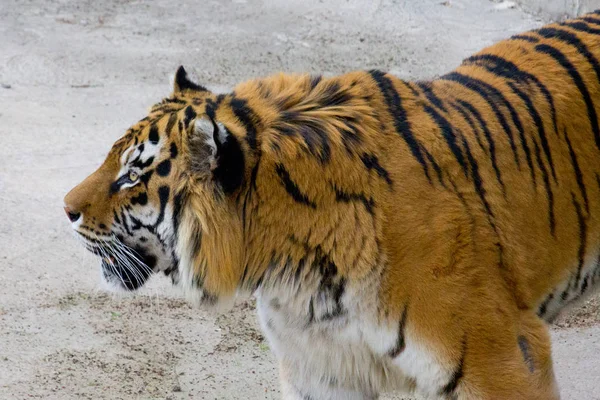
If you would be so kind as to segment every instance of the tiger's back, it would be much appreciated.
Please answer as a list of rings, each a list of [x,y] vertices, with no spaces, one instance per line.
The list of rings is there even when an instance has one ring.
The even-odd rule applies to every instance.
[[[495,265],[510,286],[522,307],[538,307],[539,315],[549,320],[564,305],[590,291],[600,276],[598,262],[600,234],[599,218],[600,206],[600,131],[598,126],[600,107],[600,17],[588,16],[578,20],[553,25],[500,42],[467,59],[457,70],[431,82],[407,82],[376,72],[370,72],[382,93],[379,100],[388,112],[388,131],[398,134],[383,139],[402,143],[388,146],[389,165],[394,165],[393,178],[410,184],[395,188],[406,193],[390,195],[414,200],[390,205],[389,225],[394,225],[390,234],[396,238],[419,231],[423,217],[446,213],[445,207],[463,209],[450,215],[465,214],[480,231],[479,243],[494,242],[491,251],[497,254]],[[394,214],[402,216],[402,221],[393,222]],[[425,255],[415,255],[415,263]],[[442,226],[446,221],[431,222]],[[439,193],[452,193],[449,198]]]

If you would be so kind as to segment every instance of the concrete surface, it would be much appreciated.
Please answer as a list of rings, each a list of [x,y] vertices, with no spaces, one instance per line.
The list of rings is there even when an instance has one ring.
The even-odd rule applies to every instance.
[[[156,101],[170,92],[168,78],[180,63],[195,71],[203,83],[224,89],[241,80],[282,70],[334,73],[373,67],[389,70],[405,78],[428,78],[452,69],[465,56],[497,40],[544,23],[519,10],[486,0],[422,0],[416,1],[303,0],[163,1],[109,0],[0,0],[0,222],[0,399],[275,399],[279,397],[275,362],[258,330],[251,302],[243,302],[232,312],[218,317],[190,307],[159,277],[136,296],[115,297],[98,291],[98,262],[77,244],[61,208],[64,193],[98,166],[112,143]],[[564,399],[600,399],[598,302],[592,302],[554,327],[556,369]],[[390,394],[385,399],[400,399]]]
[[[519,0],[518,3],[526,10],[535,14],[550,18],[559,19],[576,16],[599,9],[600,9],[600,0]]]

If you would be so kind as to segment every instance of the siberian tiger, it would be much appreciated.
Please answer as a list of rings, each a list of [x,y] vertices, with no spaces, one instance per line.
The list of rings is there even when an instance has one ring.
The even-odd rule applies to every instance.
[[[547,323],[566,305],[593,291],[600,277],[600,11],[572,20],[515,36],[466,59],[455,71],[429,82],[409,82],[377,70],[353,72],[334,77],[281,74],[240,84],[229,94],[214,94],[191,80],[181,66],[176,73],[173,94],[156,105],[113,146],[103,165],[65,196],[65,209],[75,231],[84,239],[89,250],[101,255],[104,280],[127,291],[139,288],[152,273],[163,271],[198,304],[229,303],[239,291],[255,293],[261,324],[279,363],[284,399],[375,399],[381,392],[400,388],[434,398],[463,399],[558,399],[559,395],[553,372]]]

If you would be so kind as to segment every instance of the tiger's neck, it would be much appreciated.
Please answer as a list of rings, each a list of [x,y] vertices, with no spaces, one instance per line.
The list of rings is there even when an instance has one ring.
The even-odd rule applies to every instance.
[[[247,147],[248,164],[244,188],[236,198],[243,225],[245,260],[240,276],[240,286],[252,290],[258,287],[266,288],[286,284],[297,288],[309,286],[317,290],[325,280],[328,288],[336,288],[343,281],[363,279],[377,270],[384,262],[380,245],[382,211],[378,206],[382,195],[387,195],[392,186],[391,175],[382,165],[381,155],[386,153],[384,136],[393,134],[384,130],[377,108],[381,93],[370,72],[357,72],[333,78],[312,77],[305,75],[278,75],[237,86],[230,100],[222,103],[231,110],[227,114],[236,117],[224,122]]]

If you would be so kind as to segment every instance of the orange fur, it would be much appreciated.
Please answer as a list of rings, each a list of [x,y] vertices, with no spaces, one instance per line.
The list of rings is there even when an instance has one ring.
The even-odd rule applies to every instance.
[[[396,326],[406,312],[406,335],[431,348],[444,367],[458,372],[441,394],[463,398],[507,399],[512,398],[544,399],[557,398],[547,330],[541,319],[550,319],[564,305],[592,287],[600,275],[596,262],[600,241],[600,146],[589,113],[600,114],[600,71],[593,62],[600,59],[600,15],[590,15],[582,19],[554,25],[498,43],[469,58],[455,72],[430,82],[407,82],[380,72],[355,72],[331,78],[281,74],[244,83],[226,96],[175,87],[174,95],[155,107],[149,118],[157,120],[161,133],[182,148],[169,184],[186,198],[179,239],[189,243],[202,237],[198,248],[189,248],[192,272],[206,292],[217,297],[231,297],[236,290],[289,284],[301,291],[319,286],[318,266],[334,264],[336,276],[350,287],[373,287],[377,300],[376,319],[381,326]],[[194,174],[189,167],[196,155],[189,145],[194,134],[193,122],[181,129],[166,130],[167,121],[174,112],[179,122],[185,119],[185,108],[191,107],[200,118],[212,110],[215,120],[223,124],[241,148],[244,156],[243,183],[228,195],[222,192],[209,171]],[[124,145],[116,147],[109,159],[95,180],[104,182]],[[147,122],[133,128],[125,141],[147,138]],[[69,201],[80,204],[91,196],[87,181]],[[99,219],[111,218],[107,207],[94,212]],[[561,66],[560,53],[576,71]]]

